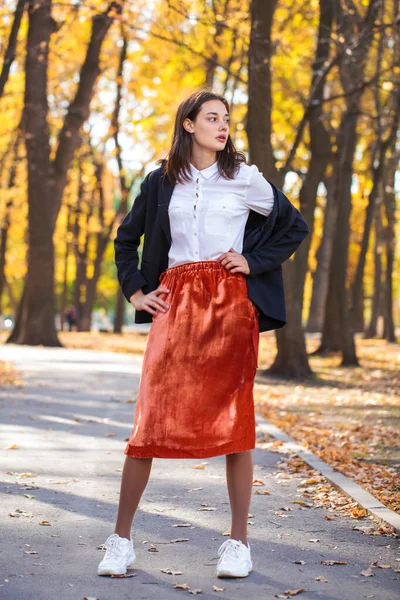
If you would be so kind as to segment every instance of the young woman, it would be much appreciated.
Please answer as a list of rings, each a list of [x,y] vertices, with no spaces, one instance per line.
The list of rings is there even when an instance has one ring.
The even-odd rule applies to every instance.
[[[226,454],[227,484],[231,508],[231,537],[220,546],[216,575],[220,577],[246,577],[252,569],[250,546],[247,540],[247,522],[252,490],[253,473],[252,450],[255,446],[255,424],[253,387],[257,364],[259,331],[280,327],[285,323],[283,287],[281,265],[294,251],[308,232],[304,219],[284,195],[267,181],[255,165],[247,166],[244,154],[236,151],[230,136],[229,104],[224,97],[206,89],[194,93],[178,107],[170,152],[158,168],[147,175],[131,210],[118,228],[115,243],[115,256],[119,282],[126,298],[136,308],[135,323],[152,322],[145,353],[132,432],[126,447],[117,520],[114,533],[106,540],[106,553],[98,568],[98,575],[124,574],[136,557],[130,533],[134,515],[149,478],[153,458],[205,458]],[[140,269],[137,250],[144,233],[144,244]]]

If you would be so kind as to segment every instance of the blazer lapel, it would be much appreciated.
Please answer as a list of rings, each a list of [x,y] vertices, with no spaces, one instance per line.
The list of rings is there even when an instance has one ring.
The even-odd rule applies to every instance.
[[[159,180],[158,189],[158,196],[157,200],[158,204],[158,212],[160,220],[160,223],[169,244],[171,244],[172,238],[171,240],[170,224],[168,210],[169,205],[172,195],[174,187],[170,182],[165,172],[163,172]]]

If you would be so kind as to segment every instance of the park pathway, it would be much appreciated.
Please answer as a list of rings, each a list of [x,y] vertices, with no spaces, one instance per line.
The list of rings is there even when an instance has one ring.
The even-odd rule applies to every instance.
[[[304,600],[360,600],[367,598],[394,600],[400,597],[400,541],[394,537],[366,535],[353,529],[355,520],[343,517],[327,520],[328,510],[321,508],[308,508],[296,503],[301,476],[283,474],[279,462],[283,457],[256,447],[254,453],[255,477],[266,485],[253,488],[271,493],[252,495],[249,533],[254,569],[249,577],[237,580],[217,579],[214,575],[218,547],[226,538],[221,534],[229,529],[229,507],[225,481],[225,458],[182,460],[154,459],[150,480],[134,522],[133,535],[137,560],[129,578],[106,578],[95,575],[103,551],[99,547],[113,531],[125,445],[131,430],[141,365],[141,358],[117,353],[3,345],[0,349],[0,360],[10,361],[20,373],[21,386],[0,389],[1,453],[1,488],[0,598],[16,600],[79,600],[170,599],[197,596],[205,598],[251,599],[291,597],[284,591],[305,589],[294,597]],[[371,568],[372,577],[361,575],[374,561],[392,568]],[[324,566],[322,560],[344,561],[345,565]],[[183,572],[179,575],[165,573],[162,569]],[[177,584],[187,584],[187,589],[173,588]],[[186,527],[174,527],[181,523],[191,524]]]

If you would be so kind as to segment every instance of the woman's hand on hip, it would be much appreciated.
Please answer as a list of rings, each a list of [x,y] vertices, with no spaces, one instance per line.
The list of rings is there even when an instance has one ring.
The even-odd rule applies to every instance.
[[[161,294],[170,292],[170,290],[160,285],[157,289],[145,295],[140,287],[130,298],[130,303],[134,306],[136,310],[144,310],[154,315],[159,311],[165,313],[168,309],[170,305],[158,296]]]
[[[245,257],[232,248],[227,252],[223,253],[217,260],[223,266],[232,273],[242,273],[246,275],[250,275],[250,269],[247,261]]]

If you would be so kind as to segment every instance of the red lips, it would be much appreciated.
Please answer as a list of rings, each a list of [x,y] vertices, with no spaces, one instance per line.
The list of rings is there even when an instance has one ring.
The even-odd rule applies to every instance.
[[[215,139],[217,139],[221,141],[226,141],[226,136],[225,136],[221,135],[223,136],[219,136]]]

